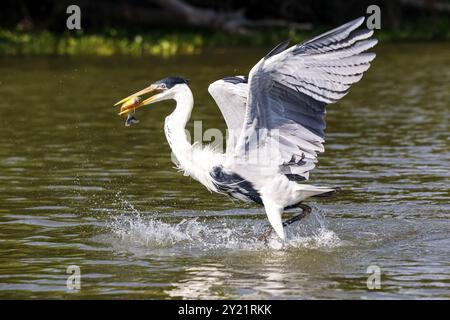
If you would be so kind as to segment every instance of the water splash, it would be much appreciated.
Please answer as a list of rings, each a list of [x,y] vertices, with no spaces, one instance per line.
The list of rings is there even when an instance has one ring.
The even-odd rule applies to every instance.
[[[303,247],[309,249],[328,249],[335,248],[341,246],[343,242],[334,231],[328,229],[324,227],[320,227],[319,229],[315,230],[312,235],[308,236],[304,236],[298,235],[289,239],[286,246],[293,248]]]
[[[162,248],[172,248],[184,250],[193,249],[205,251],[229,249],[238,250],[265,250],[269,249],[282,250],[295,248],[314,249],[328,249],[340,246],[342,242],[336,234],[325,226],[321,218],[313,218],[297,227],[291,226],[288,231],[286,241],[279,240],[274,233],[265,241],[261,239],[261,235],[268,226],[265,219],[247,219],[227,217],[216,218],[207,215],[201,219],[197,217],[185,219],[174,223],[163,217],[157,217],[144,215],[137,213],[126,213],[112,218],[109,224],[109,228],[122,244],[137,246],[153,249]]]
[[[203,226],[194,219],[190,220],[183,220],[176,224],[171,224],[155,219],[145,219],[138,215],[135,216],[123,215],[114,219],[111,225],[111,229],[116,236],[123,242],[139,245],[151,248],[164,248],[171,247],[178,245],[191,243],[202,240],[201,234],[203,230]]]
[[[115,195],[113,203],[120,208],[126,213],[131,213],[139,216],[140,214],[140,212],[135,208],[133,204],[123,197],[121,191],[117,191]]]

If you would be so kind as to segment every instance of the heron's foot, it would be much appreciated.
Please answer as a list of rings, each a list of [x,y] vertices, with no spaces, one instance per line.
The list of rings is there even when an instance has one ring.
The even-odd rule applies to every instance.
[[[297,221],[299,221],[306,217],[311,213],[312,209],[312,208],[307,205],[301,203],[297,206],[302,209],[302,212],[299,214],[283,222],[283,227],[286,227],[291,224]]]

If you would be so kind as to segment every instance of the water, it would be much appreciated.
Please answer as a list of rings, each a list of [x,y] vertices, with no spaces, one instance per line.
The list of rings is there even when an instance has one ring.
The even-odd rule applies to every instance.
[[[139,125],[127,129],[112,106],[114,102],[160,78],[174,74],[189,78],[197,102],[191,120],[203,120],[203,128],[225,128],[219,112],[206,90],[208,83],[227,75],[244,74],[264,54],[263,50],[235,49],[167,59],[147,58],[0,58],[0,298],[283,298],[450,298],[449,132],[450,90],[450,47],[448,43],[378,45],[378,57],[364,79],[339,104],[329,107],[326,151],[312,175],[312,183],[342,187],[342,192],[332,199],[312,199],[313,214],[306,220],[290,227],[287,242],[281,243],[273,237],[267,244],[258,239],[268,224],[261,208],[234,203],[219,195],[211,194],[198,184],[174,170],[163,132],[163,119],[173,108],[173,102],[161,103],[138,112]],[[70,264],[81,267],[81,290],[73,293],[66,288],[67,268]],[[381,272],[381,290],[367,289],[367,267],[377,265]]]

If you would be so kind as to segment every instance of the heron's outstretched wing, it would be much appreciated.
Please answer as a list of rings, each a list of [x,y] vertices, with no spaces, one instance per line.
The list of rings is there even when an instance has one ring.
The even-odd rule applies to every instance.
[[[227,152],[234,149],[235,142],[240,135],[243,125],[245,113],[248,94],[248,86],[247,77],[241,76],[236,76],[232,77],[228,77],[216,81],[209,85],[208,90],[211,95],[217,104],[225,120],[228,129],[227,146]]]
[[[366,29],[358,29],[364,21],[364,16],[308,41],[291,47],[281,52],[270,53],[254,66],[249,75],[249,93],[243,129],[234,151],[234,158],[246,157],[247,161],[259,156],[258,151],[271,143],[270,158],[275,161],[270,166],[275,166],[292,180],[304,180],[309,178],[309,171],[313,169],[317,160],[317,152],[324,152],[325,104],[336,102],[345,95],[352,84],[358,82],[375,57],[375,53],[362,53],[375,45],[378,40],[367,40],[374,32]],[[266,135],[264,139],[258,138]],[[264,141],[264,146],[259,142]]]

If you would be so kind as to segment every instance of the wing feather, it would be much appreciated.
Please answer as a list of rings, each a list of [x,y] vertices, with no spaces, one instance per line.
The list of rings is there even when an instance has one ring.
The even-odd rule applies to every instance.
[[[228,77],[214,82],[209,85],[208,90],[218,106],[223,116],[227,126],[227,146],[226,148],[227,152],[234,149],[235,142],[240,135],[243,125],[244,118],[248,93],[248,88],[247,77],[241,76],[237,76],[233,77]]]
[[[336,102],[348,93],[351,85],[359,81],[370,66],[370,62],[375,58],[375,53],[364,53],[377,44],[377,40],[369,39],[374,32],[366,29],[358,29],[364,22],[363,16],[306,42],[294,46],[282,51],[278,50],[262,59],[251,70],[247,87],[248,93],[245,116],[242,120],[243,126],[232,157],[234,159],[245,158],[250,160],[258,157],[258,152],[269,145],[276,145],[277,149],[270,148],[270,156],[274,158],[278,170],[293,180],[309,179],[309,171],[313,169],[317,160],[317,154],[324,151],[325,108],[326,104]],[[261,140],[257,138],[264,132],[268,138]],[[263,143],[250,143],[260,141]]]

